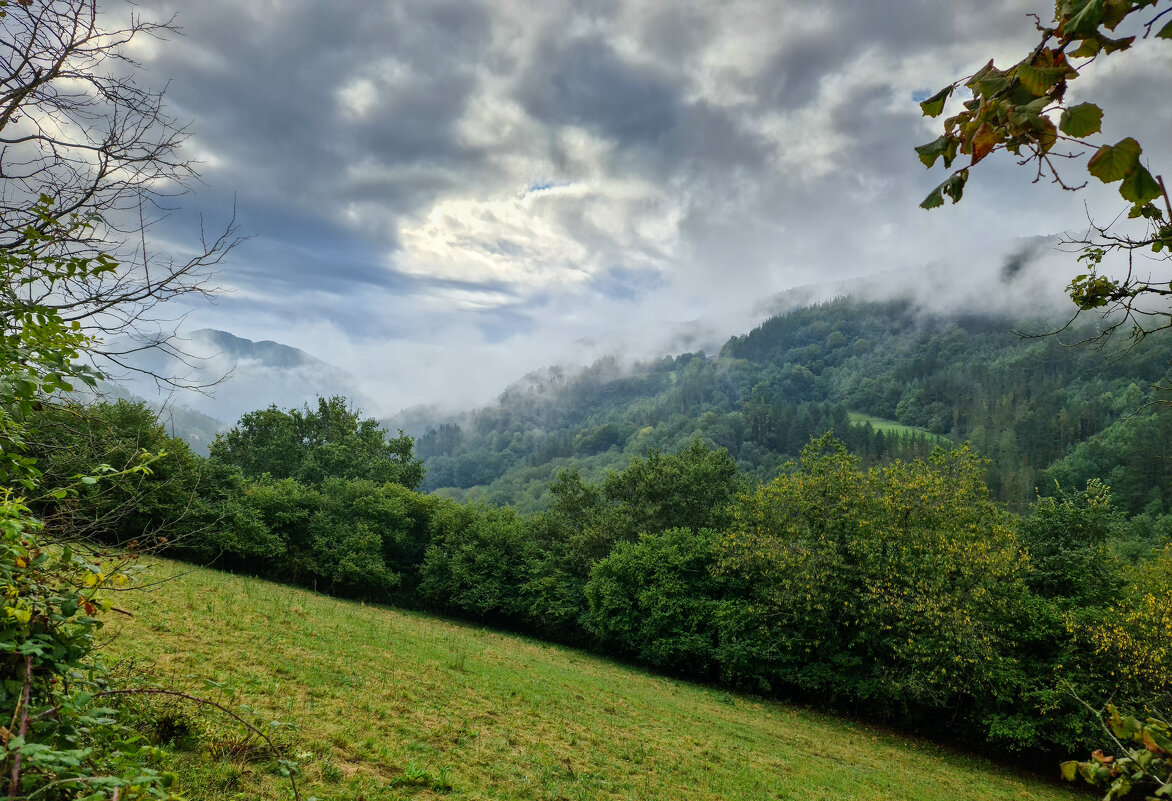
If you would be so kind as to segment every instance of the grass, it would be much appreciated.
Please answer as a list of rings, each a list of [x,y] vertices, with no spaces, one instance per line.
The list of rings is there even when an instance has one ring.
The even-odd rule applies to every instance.
[[[869,422],[873,429],[889,434],[894,433],[902,436],[911,435],[924,435],[942,445],[948,445],[951,441],[947,438],[922,428],[906,425],[890,420],[852,411],[848,412],[849,422],[853,425],[863,425]]]
[[[107,659],[126,658],[168,682],[223,697],[210,681],[235,689],[232,705],[246,703],[262,715],[295,725],[292,749],[302,768],[302,798],[377,801],[384,799],[844,799],[1072,799],[1072,792],[973,757],[875,728],[720,690],[667,679],[570,649],[412,613],[349,602],[262,581],[160,561],[152,565],[154,576],[174,579],[124,596],[135,618],[110,624],[120,630],[106,649]],[[263,762],[211,757],[207,745],[175,751],[173,769],[180,773],[181,793],[192,799],[289,798],[289,786]]]

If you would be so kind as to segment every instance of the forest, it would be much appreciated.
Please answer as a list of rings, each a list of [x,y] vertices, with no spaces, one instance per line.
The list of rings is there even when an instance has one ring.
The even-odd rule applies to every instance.
[[[580,372],[555,369],[532,376],[506,391],[494,406],[453,418],[430,421],[426,409],[384,421],[411,431],[428,471],[422,488],[445,495],[537,510],[548,503],[547,487],[559,470],[572,466],[595,480],[650,450],[675,451],[697,437],[711,448],[725,448],[743,473],[767,481],[811,439],[830,430],[867,464],[927,455],[935,446],[969,444],[989,462],[986,480],[994,497],[1020,513],[1056,486],[1079,489],[1092,477],[1110,481],[1117,506],[1134,515],[1163,516],[1169,478],[1164,458],[1153,458],[1149,443],[1162,441],[1168,417],[1152,393],[1166,378],[1172,349],[1158,340],[1132,350],[1069,346],[1096,331],[1089,320],[1057,337],[1023,337],[1014,332],[1046,333],[1062,325],[1054,319],[1021,320],[980,315],[953,317],[925,312],[910,301],[879,302],[844,298],[772,317],[747,334],[731,338],[715,356],[695,352],[638,364],[607,358]]]

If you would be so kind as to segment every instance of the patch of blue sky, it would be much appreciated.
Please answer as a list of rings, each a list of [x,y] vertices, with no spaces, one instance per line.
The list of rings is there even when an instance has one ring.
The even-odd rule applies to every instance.
[[[571,182],[560,182],[542,179],[532,182],[526,188],[525,193],[527,194],[545,191],[555,188],[569,186]]]

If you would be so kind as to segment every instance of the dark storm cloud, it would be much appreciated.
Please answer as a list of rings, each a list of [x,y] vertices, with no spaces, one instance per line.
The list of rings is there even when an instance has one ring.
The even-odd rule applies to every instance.
[[[366,2],[334,3],[325,14],[320,6],[278,6],[274,14],[258,14],[255,6],[222,0],[179,10],[185,35],[166,44],[151,67],[154,73],[182,75],[171,83],[168,96],[178,113],[198,120],[198,143],[226,161],[241,195],[328,212],[350,194],[346,174],[358,162],[366,162],[365,175],[355,182],[358,197],[376,194],[378,186],[371,176],[377,166],[421,164],[464,168],[469,158],[452,129],[476,83],[471,70],[483,48],[488,27],[484,12],[476,6],[421,2],[390,9]],[[371,80],[379,102],[368,115],[351,120],[339,109],[338,93],[355,80]],[[396,86],[388,90],[378,67],[391,55],[406,70]],[[424,196],[435,184],[414,187]],[[381,197],[393,205],[395,194]]]
[[[595,36],[567,41],[552,40],[540,48],[517,93],[518,98],[533,117],[546,124],[584,126],[620,143],[652,146],[669,130],[677,124],[680,104],[680,88],[659,71],[625,61],[606,41]]]

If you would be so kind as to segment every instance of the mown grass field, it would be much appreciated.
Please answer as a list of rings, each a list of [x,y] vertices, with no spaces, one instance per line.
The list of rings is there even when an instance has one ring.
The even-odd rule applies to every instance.
[[[862,425],[869,422],[874,430],[881,431],[888,434],[893,433],[900,435],[924,435],[937,441],[941,445],[947,445],[952,441],[941,435],[935,434],[925,429],[902,424],[895,421],[877,417],[858,412],[850,411],[847,416],[852,425]]]
[[[105,648],[106,659],[134,658],[137,670],[154,670],[156,680],[195,690],[297,727],[284,735],[302,766],[302,799],[667,799],[904,799],[1071,799],[1074,793],[981,760],[874,728],[715,689],[666,679],[569,649],[420,615],[343,601],[270,583],[162,561],[151,563],[150,575],[174,579],[122,596],[134,619],[119,618],[104,630],[116,635]],[[265,762],[211,757],[205,742],[174,753],[183,793],[192,799],[289,798],[289,786]],[[233,688],[231,699],[207,680]],[[407,774],[418,776],[420,784],[402,785]],[[434,786],[441,776],[451,787],[445,791]]]

